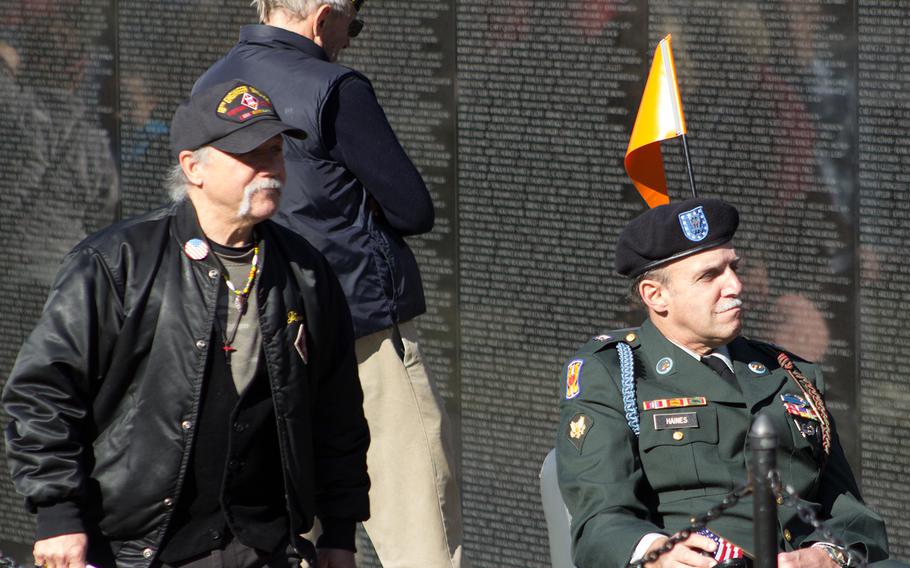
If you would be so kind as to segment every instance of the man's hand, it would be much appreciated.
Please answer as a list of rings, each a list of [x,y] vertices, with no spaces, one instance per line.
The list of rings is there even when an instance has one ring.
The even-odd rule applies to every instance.
[[[356,568],[354,552],[342,549],[324,548],[319,548],[317,554],[317,568]]]
[[[713,553],[716,549],[716,543],[703,535],[691,534],[687,539],[677,544],[667,553],[661,556],[657,561],[645,565],[649,568],[677,568],[684,567],[709,568],[718,563],[710,556],[706,556],[703,552]],[[648,549],[648,553],[661,547],[667,542],[668,538],[660,538],[653,542]]]
[[[840,568],[838,564],[821,548],[815,547],[810,547],[789,552],[779,553],[777,557],[779,568]]]
[[[71,533],[36,541],[33,550],[35,566],[45,566],[49,568],[84,568],[88,542],[87,534],[83,533]]]

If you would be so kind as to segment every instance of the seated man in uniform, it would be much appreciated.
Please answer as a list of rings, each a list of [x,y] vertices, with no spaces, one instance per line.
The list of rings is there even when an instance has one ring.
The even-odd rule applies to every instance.
[[[649,210],[629,223],[619,236],[616,253],[616,271],[632,280],[632,291],[647,309],[648,318],[640,328],[601,334],[586,345],[568,362],[557,444],[559,486],[571,514],[574,560],[578,568],[622,567],[663,546],[670,536],[690,526],[690,517],[707,511],[747,478],[749,456],[746,437],[756,413],[769,415],[780,438],[776,462],[783,484],[793,486],[805,505],[810,506],[843,544],[875,561],[889,556],[883,519],[865,506],[823,402],[824,384],[819,368],[773,346],[741,337],[741,283],[737,275],[739,259],[731,243],[739,218],[736,208],[716,199],[690,199]],[[709,524],[706,532],[696,532],[648,565],[661,568],[674,566],[711,567],[725,557],[714,554],[728,543],[734,556],[753,553],[752,496],[746,496]],[[779,563],[781,567],[845,567],[852,556],[800,519],[794,507],[783,506],[778,509]]]

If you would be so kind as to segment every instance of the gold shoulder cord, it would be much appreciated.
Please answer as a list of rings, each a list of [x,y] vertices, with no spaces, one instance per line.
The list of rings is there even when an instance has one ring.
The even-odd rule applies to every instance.
[[[787,372],[800,388],[815,413],[818,417],[821,424],[822,436],[822,442],[824,453],[822,457],[821,469],[823,469],[831,450],[831,426],[826,407],[822,398],[815,385],[804,376],[795,366],[790,359],[784,352],[780,352],[777,357],[778,362],[783,369]]]

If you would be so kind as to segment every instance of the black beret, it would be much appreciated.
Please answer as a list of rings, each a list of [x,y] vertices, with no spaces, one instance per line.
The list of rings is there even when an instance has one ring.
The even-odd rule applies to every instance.
[[[616,271],[621,275],[632,278],[660,265],[730,242],[739,224],[739,212],[732,206],[718,199],[704,198],[692,198],[652,208],[630,221],[621,232],[616,246],[615,265]]]

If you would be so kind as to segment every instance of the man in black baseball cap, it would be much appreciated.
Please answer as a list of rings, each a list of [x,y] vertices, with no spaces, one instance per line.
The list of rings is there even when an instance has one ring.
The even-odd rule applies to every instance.
[[[737,274],[739,257],[731,243],[740,221],[736,208],[720,200],[695,198],[650,209],[628,223],[619,236],[615,259],[617,273],[632,280],[632,292],[649,313],[642,326],[599,334],[575,354],[566,366],[557,447],[557,465],[561,492],[571,513],[574,557],[577,568],[623,567],[666,545],[669,537],[690,526],[690,519],[718,504],[735,486],[748,480],[746,438],[753,416],[760,411],[771,418],[780,440],[776,459],[782,482],[795,488],[806,504],[818,512],[839,542],[829,542],[829,535],[801,521],[795,509],[780,508],[778,530],[781,564],[836,568],[847,565],[850,550],[864,551],[870,561],[888,557],[883,519],[864,505],[824,405],[824,386],[819,368],[769,344],[742,337],[742,284]],[[754,554],[751,499],[747,497],[730,507],[704,530],[696,531],[658,558],[646,558],[652,568],[683,566],[710,568],[719,561]]]
[[[314,546],[300,536],[311,529],[317,510],[324,530],[319,542],[319,568],[353,568],[354,523],[369,518],[366,455],[370,435],[363,413],[350,312],[333,270],[306,240],[267,219],[277,210],[285,175],[281,136],[304,136],[280,120],[267,93],[248,83],[233,80],[200,92],[178,108],[173,120],[172,145],[177,164],[171,174],[172,204],[90,236],[66,257],[38,325],[26,342],[2,395],[12,426],[6,439],[13,480],[37,518],[35,564],[52,568],[82,568],[87,562],[96,566],[300,566],[302,559],[316,563]]]
[[[206,145],[231,154],[242,154],[252,151],[271,138],[279,134],[285,134],[301,140],[307,136],[303,131],[281,122],[270,98],[257,88],[236,78],[213,86],[196,93],[178,107],[172,120],[170,133],[172,152],[175,157],[183,150],[193,151]]]

